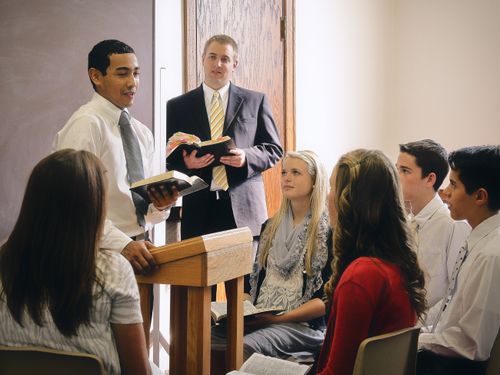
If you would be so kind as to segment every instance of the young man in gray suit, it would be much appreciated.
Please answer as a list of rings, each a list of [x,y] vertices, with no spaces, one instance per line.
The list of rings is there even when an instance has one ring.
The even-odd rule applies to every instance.
[[[174,169],[197,175],[210,184],[210,188],[187,196],[183,198],[181,233],[182,239],[234,228],[248,226],[251,230],[254,237],[259,236],[261,225],[267,218],[267,212],[262,172],[274,166],[284,154],[268,100],[264,94],[238,87],[230,82],[238,63],[238,48],[236,42],[228,35],[217,35],[210,38],[204,46],[203,55],[204,82],[201,86],[185,94],[170,100],[167,104],[167,137],[169,138],[178,131],[196,135],[203,141],[227,135],[234,140],[236,147],[231,150],[231,155],[220,158],[221,167],[214,167],[214,156],[209,154],[199,157],[196,151],[171,154],[167,160],[168,169]]]

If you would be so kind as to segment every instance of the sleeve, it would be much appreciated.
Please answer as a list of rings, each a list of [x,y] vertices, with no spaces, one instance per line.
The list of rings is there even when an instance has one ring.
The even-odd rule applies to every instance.
[[[56,136],[53,143],[53,151],[57,151],[63,149],[70,148],[78,150],[85,150],[91,152],[100,158],[99,144],[101,143],[102,136],[97,125],[97,120],[88,115],[71,118],[61,131]]]
[[[109,278],[106,287],[111,299],[111,307],[110,322],[117,324],[129,324],[142,323],[142,316],[140,306],[139,291],[132,267],[125,258],[118,254],[114,253],[110,253],[111,261],[109,264],[110,269],[106,270]]]
[[[375,306],[370,295],[365,288],[354,282],[346,282],[337,289],[336,293],[336,310],[335,331],[333,336],[333,340],[324,369],[317,375],[351,375],[357,353],[358,348],[362,340],[368,337],[370,324],[375,310]]]
[[[130,237],[114,226],[111,220],[107,219],[106,218],[104,226],[103,234],[100,240],[99,248],[103,250],[110,250],[119,253],[126,247],[128,243],[132,241]]]
[[[244,149],[247,166],[247,179],[274,166],[283,156],[283,149],[281,145],[278,132],[267,97],[263,95],[258,109],[257,120],[257,128],[254,146],[250,148]]]
[[[102,143],[102,136],[97,123],[97,119],[89,115],[85,115],[70,119],[63,129],[56,136],[53,143],[53,151],[56,151],[67,148],[72,148],[78,150],[86,150],[101,158],[100,144]],[[110,250],[117,252],[121,252],[126,245],[131,241],[129,237],[115,226],[111,220],[107,219],[106,220],[99,248]]]

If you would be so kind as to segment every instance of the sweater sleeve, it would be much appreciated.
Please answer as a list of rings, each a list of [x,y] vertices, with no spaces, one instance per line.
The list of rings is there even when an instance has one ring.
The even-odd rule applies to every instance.
[[[347,282],[339,287],[336,293],[336,312],[335,333],[326,364],[323,370],[317,375],[350,375],[352,372],[359,345],[363,339],[368,336],[369,328],[370,323],[375,310],[375,306],[370,295],[365,288],[354,282]]]

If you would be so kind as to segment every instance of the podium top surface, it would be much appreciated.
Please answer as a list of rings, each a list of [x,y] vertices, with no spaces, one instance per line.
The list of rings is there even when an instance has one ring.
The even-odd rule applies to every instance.
[[[181,259],[215,251],[226,248],[247,243],[252,243],[253,237],[249,228],[245,227],[204,235],[154,248],[150,251],[158,265]]]

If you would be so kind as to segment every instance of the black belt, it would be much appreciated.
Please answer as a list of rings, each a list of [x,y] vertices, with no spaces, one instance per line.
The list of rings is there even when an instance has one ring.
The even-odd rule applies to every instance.
[[[210,191],[210,193],[216,200],[225,199],[229,199],[230,197],[229,191],[219,190],[215,191]]]

